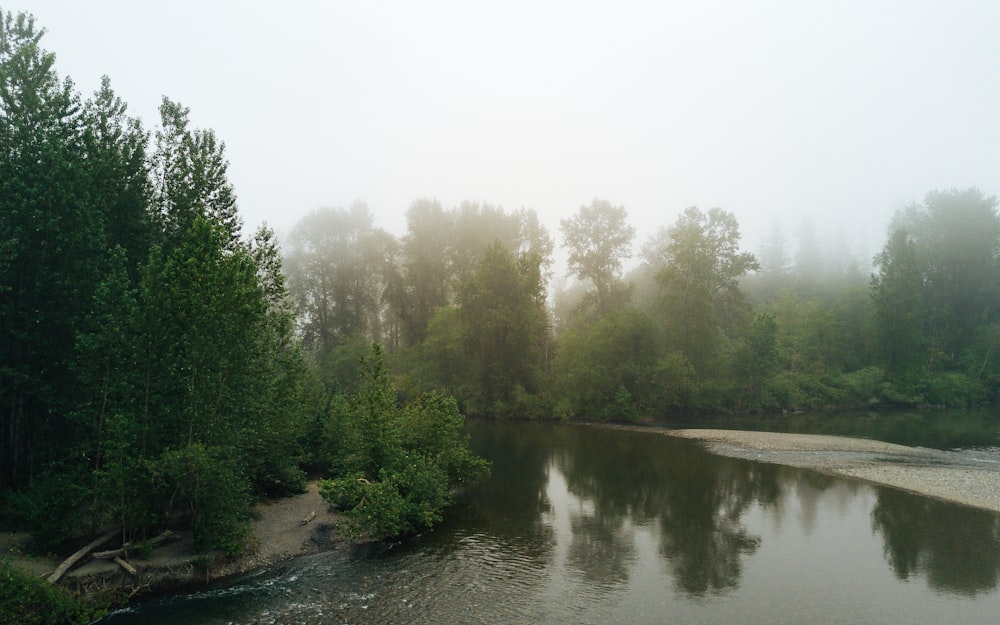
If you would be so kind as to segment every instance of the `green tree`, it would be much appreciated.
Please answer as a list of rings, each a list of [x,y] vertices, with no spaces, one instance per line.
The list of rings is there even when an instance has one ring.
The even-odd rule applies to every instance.
[[[474,408],[485,411],[496,410],[513,399],[518,388],[532,394],[539,390],[543,350],[548,328],[545,306],[545,297],[540,270],[540,258],[536,253],[516,258],[499,242],[495,241],[459,288],[458,299],[465,352],[472,360],[478,385]]]
[[[167,236],[171,238],[183,237],[185,232],[198,218],[209,219],[217,223],[224,231],[227,249],[235,247],[239,240],[241,223],[238,213],[235,192],[227,177],[228,162],[225,156],[225,144],[217,139],[213,130],[190,129],[189,108],[163,97],[160,107],[161,127],[156,133],[156,150],[153,156],[154,203],[166,228]]]
[[[996,319],[1000,313],[1000,238],[1000,217],[997,213],[997,198],[986,196],[976,188],[964,190],[936,191],[928,193],[922,206],[912,206],[896,216],[893,228],[906,230],[913,240],[923,279],[929,328],[934,346],[950,358],[959,357],[963,350],[973,347],[977,328]]]
[[[303,454],[297,450],[304,426],[302,399],[306,393],[307,374],[292,333],[293,327],[284,295],[276,251],[266,230],[259,233],[253,245],[241,244],[229,251],[227,233],[221,225],[197,217],[183,239],[166,255],[154,254],[146,267],[138,301],[137,326],[141,380],[135,418],[137,455],[168,477],[162,484],[173,492],[153,492],[165,502],[180,494],[189,505],[193,521],[205,527],[203,546],[213,532],[228,551],[236,548],[249,492],[286,493],[302,489],[303,477],[296,464]],[[232,490],[233,498],[217,498],[214,489]],[[208,470],[216,458],[227,458],[227,462]],[[231,522],[232,526],[224,533],[218,528]]]
[[[453,306],[439,308],[429,324],[428,335],[417,351],[415,373],[419,378],[418,383],[420,387],[434,390],[458,397],[468,397],[470,393],[469,388],[477,383],[471,374],[472,364],[463,344],[463,326],[459,309]]]
[[[105,614],[106,610],[93,598],[80,599],[68,590],[50,583],[46,579],[25,572],[10,563],[10,561],[3,556],[0,560],[0,623],[16,623],[20,625],[87,625]]]
[[[404,338],[408,344],[419,344],[427,338],[428,326],[437,309],[448,304],[451,296],[451,281],[452,267],[447,242],[453,238],[454,221],[451,215],[443,210],[439,202],[427,200],[418,200],[411,205],[406,214],[407,232],[402,241],[402,290],[397,307],[403,324]]]
[[[494,205],[465,202],[452,211],[454,222],[454,236],[449,245],[452,270],[453,290],[457,288],[475,268],[488,248],[497,240],[513,254],[519,257],[534,254],[539,257],[543,280],[550,264],[553,245],[548,232],[538,221],[536,213],[528,208],[510,212]]]
[[[892,236],[884,249],[875,259],[879,273],[872,278],[871,294],[874,305],[875,335],[875,347],[879,360],[892,378],[902,378],[918,369],[927,361],[927,312],[922,273],[918,264],[916,246],[905,230],[897,230]]]
[[[60,82],[53,69],[54,56],[38,45],[43,33],[29,16],[0,13],[0,294],[0,338],[4,346],[0,368],[0,493],[43,549],[56,548],[69,530],[120,523],[126,537],[138,537],[170,519],[170,502],[186,503],[200,545],[236,550],[252,493],[294,491],[303,481],[298,465],[306,399],[314,396],[299,348],[273,233],[261,230],[251,244],[239,240],[235,197],[226,176],[224,148],[211,131],[188,130],[186,109],[164,99],[163,122],[151,171],[146,154],[148,137],[104,79],[93,99],[82,106],[69,81]]]
[[[425,394],[402,408],[396,405],[396,392],[390,383],[379,346],[375,344],[362,366],[363,378],[360,390],[339,404],[340,410],[332,417],[342,422],[335,427],[341,443],[338,452],[340,457],[332,463],[340,469],[335,477],[320,482],[320,494],[332,505],[344,511],[348,521],[341,527],[352,535],[391,538],[429,528],[441,520],[443,509],[450,504],[452,489],[481,480],[488,475],[488,464],[468,451],[467,438],[462,435],[463,419],[454,400],[434,394]]]
[[[622,289],[614,289],[620,278],[622,262],[630,256],[630,246],[636,230],[627,224],[627,214],[624,207],[615,207],[605,200],[594,199],[589,206],[581,206],[573,218],[560,221],[564,240],[563,247],[568,249],[568,266],[570,273],[582,280],[588,280],[593,284],[597,313],[602,316],[612,308],[615,293],[622,294]]]
[[[83,115],[84,127],[83,140],[86,156],[87,175],[89,179],[89,203],[103,215],[107,248],[119,246],[126,252],[128,275],[133,284],[138,281],[140,265],[147,260],[150,247],[160,228],[150,208],[152,204],[152,188],[147,155],[149,133],[143,130],[140,120],[127,116],[127,105],[111,90],[110,81],[105,75],[100,88],[84,106]]]
[[[104,253],[103,216],[89,204],[79,99],[69,81],[60,82],[53,66],[55,56],[39,45],[44,32],[29,15],[0,12],[0,242],[0,344],[4,355],[0,369],[0,488],[25,488],[42,469],[64,460],[80,434],[68,420],[75,388],[71,367],[74,357],[74,340],[100,278]]]
[[[322,362],[336,357],[336,350],[354,340],[365,342],[380,341],[387,312],[386,289],[391,274],[395,271],[396,243],[387,233],[374,227],[371,213],[364,204],[355,204],[350,210],[326,208],[314,211],[302,219],[293,229],[289,237],[289,250],[285,259],[289,291],[297,314],[304,347]]]
[[[657,275],[663,294],[663,310],[670,345],[680,350],[700,375],[705,375],[712,366],[721,338],[738,338],[745,327],[749,308],[738,280],[749,271],[756,270],[759,266],[753,254],[739,251],[740,232],[734,215],[715,207],[705,214],[694,206],[685,210],[674,226],[668,230],[669,240],[660,253],[666,263]]]
[[[736,372],[741,385],[738,391],[738,404],[745,410],[751,410],[775,407],[775,402],[767,387],[769,378],[776,370],[779,363],[779,356],[777,339],[778,327],[773,314],[763,313],[756,316],[750,331],[737,351],[736,360]]]
[[[658,323],[646,313],[631,309],[611,313],[593,322],[579,320],[561,337],[554,367],[565,409],[573,416],[591,419],[626,420],[663,415],[676,405],[676,398],[687,391],[686,375],[674,376],[678,371],[672,364],[663,344],[662,331]]]
[[[216,548],[223,549],[228,555],[236,555],[243,551],[245,538],[249,530],[251,503],[249,484],[239,457],[233,454],[231,449],[224,446],[207,446],[199,442],[193,442],[174,449],[165,450],[156,464],[156,475],[170,490],[172,502],[185,510],[190,515],[195,547],[204,551]]]

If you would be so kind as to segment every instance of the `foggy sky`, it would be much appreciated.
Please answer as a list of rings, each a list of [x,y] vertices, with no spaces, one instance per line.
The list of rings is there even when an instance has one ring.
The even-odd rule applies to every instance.
[[[638,231],[635,249],[659,227],[671,225],[686,206],[721,207],[739,218],[746,248],[753,250],[778,219],[790,236],[807,215],[819,233],[841,231],[869,256],[881,245],[890,213],[936,189],[978,187],[988,195],[1000,194],[1000,3],[991,1],[563,2],[271,2],[34,0],[4,10],[29,10],[48,31],[42,45],[57,54],[56,70],[88,98],[98,87],[102,73],[149,130],[155,127],[162,94],[190,107],[193,126],[214,129],[227,146],[230,174],[248,231],[265,220],[281,232],[314,208],[366,201],[380,225],[398,236],[405,231],[404,210],[418,197],[438,198],[447,209],[467,199],[536,210],[559,244],[559,221],[598,196],[625,207]]]

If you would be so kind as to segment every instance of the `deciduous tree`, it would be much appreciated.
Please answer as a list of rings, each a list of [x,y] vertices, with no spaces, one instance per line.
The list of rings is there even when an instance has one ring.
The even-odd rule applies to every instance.
[[[500,242],[495,242],[486,252],[475,268],[459,288],[458,301],[465,351],[473,360],[480,389],[479,410],[492,410],[513,397],[517,388],[536,393],[540,381],[542,346],[548,331],[540,269],[540,257],[533,253],[516,259]]]
[[[573,218],[561,221],[564,241],[563,245],[568,251],[568,265],[570,273],[582,280],[588,280],[593,284],[598,314],[602,315],[608,312],[612,306],[614,286],[619,279],[623,261],[630,257],[630,246],[636,230],[627,223],[627,214],[623,206],[615,207],[605,200],[594,199],[589,206],[581,206]]]
[[[721,337],[734,336],[744,329],[749,309],[738,281],[747,272],[759,268],[754,255],[739,250],[740,235],[737,220],[732,214],[715,207],[705,214],[695,207],[687,208],[668,233],[670,239],[662,253],[666,263],[657,276],[664,293],[664,312],[670,345],[679,349],[702,376],[712,362]]]

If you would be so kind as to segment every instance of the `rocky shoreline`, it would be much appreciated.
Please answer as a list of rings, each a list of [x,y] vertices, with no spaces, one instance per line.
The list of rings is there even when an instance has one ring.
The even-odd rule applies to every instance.
[[[956,452],[910,447],[866,439],[834,436],[727,430],[695,429],[661,430],[666,435],[702,441],[710,451],[720,455],[805,468],[900,489],[972,507],[1000,512],[1000,462],[976,462]]]

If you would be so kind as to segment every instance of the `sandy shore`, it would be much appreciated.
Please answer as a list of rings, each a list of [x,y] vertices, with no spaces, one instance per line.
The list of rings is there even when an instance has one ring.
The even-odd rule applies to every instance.
[[[137,570],[137,575],[129,575],[111,560],[89,559],[66,574],[60,584],[82,593],[118,589],[134,595],[200,583],[257,569],[294,557],[335,548],[344,542],[333,529],[338,516],[330,512],[319,494],[317,482],[310,482],[305,493],[272,501],[265,501],[256,505],[249,547],[244,555],[231,560],[220,553],[199,556],[195,553],[190,534],[181,533],[177,539],[158,548],[147,558],[133,557],[129,561]],[[56,568],[62,560],[22,555],[19,545],[27,541],[27,535],[0,531],[0,553],[10,557],[16,566],[39,576],[45,576]],[[309,517],[309,523],[301,522]]]
[[[722,455],[812,469],[901,489],[969,506],[1000,512],[1000,464],[975,462],[959,453],[910,447],[866,439],[833,436],[701,429],[664,430],[667,435],[703,441],[712,452]]]

